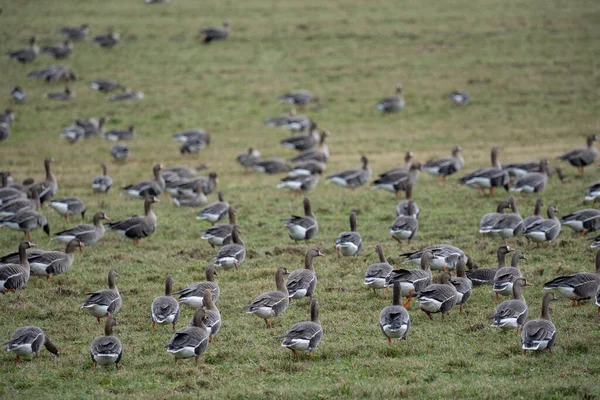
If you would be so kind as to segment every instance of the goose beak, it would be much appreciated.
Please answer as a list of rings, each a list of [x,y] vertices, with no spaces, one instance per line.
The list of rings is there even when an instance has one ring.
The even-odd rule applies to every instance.
[[[30,243],[30,247],[36,247],[36,244],[32,243]]]
[[[105,220],[107,221],[111,221],[111,219],[107,216],[105,216]]]
[[[320,250],[318,253],[318,256],[325,256],[325,254],[323,254]]]
[[[509,247],[508,250],[509,252],[513,252],[516,250],[513,248]]]
[[[445,266],[444,264],[443,269],[444,272],[448,270],[448,268],[446,264]]]
[[[533,285],[529,282],[527,282],[526,281],[525,286],[531,286]]]

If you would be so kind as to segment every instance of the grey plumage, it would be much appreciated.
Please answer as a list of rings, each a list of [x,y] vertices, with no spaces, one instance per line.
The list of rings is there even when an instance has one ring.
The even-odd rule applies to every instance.
[[[105,324],[105,335],[97,338],[93,340],[90,346],[90,353],[93,363],[94,370],[98,364],[105,365],[115,364],[117,371],[119,368],[119,363],[122,357],[123,351],[122,345],[119,339],[113,335],[113,327],[118,325],[117,320],[109,316]]]
[[[319,320],[319,316],[318,303],[316,299],[312,299],[311,304],[311,320],[302,322],[295,323],[285,334],[280,337],[284,339],[282,343],[282,347],[289,348],[292,352],[295,360],[299,359],[297,352],[300,351],[309,351],[309,357],[312,361],[312,354],[313,352],[320,342],[323,334],[323,330]]]
[[[390,345],[392,344],[391,339],[394,338],[401,338],[403,341],[407,339],[411,324],[408,312],[401,304],[401,293],[400,282],[396,281],[393,285],[393,298],[392,305],[383,308],[379,317],[379,325],[382,332],[387,338]]]
[[[160,324],[171,323],[174,331],[175,327],[180,314],[180,310],[178,301],[172,297],[172,292],[173,278],[168,274],[165,279],[165,291],[164,296],[156,297],[152,302],[150,315],[152,322],[152,331],[154,331],[154,327],[156,323]]]
[[[220,295],[220,290],[219,286],[215,281],[214,276],[217,274],[213,265],[210,265],[205,268],[206,281],[196,282],[181,290],[173,293],[175,295],[179,295],[178,301],[193,309],[197,309],[203,307],[203,297],[206,289],[211,289],[213,296],[213,302],[217,301]]]
[[[106,230],[100,220],[110,220],[104,212],[97,212],[93,218],[93,224],[82,224],[70,229],[59,232],[55,234],[54,239],[67,243],[76,238],[78,239],[87,246],[89,246],[95,243],[102,238]]]
[[[151,207],[153,203],[158,202],[158,199],[154,197],[146,197],[144,205],[145,214],[143,215],[133,216],[119,221],[108,223],[106,226],[109,231],[116,232],[126,237],[134,240],[136,244],[140,239],[145,238],[153,234],[157,226],[157,218]]]
[[[290,273],[287,280],[286,285],[288,293],[288,297],[296,299],[307,297],[312,298],[316,288],[317,278],[314,268],[314,263],[313,261],[314,257],[320,257],[325,255],[317,248],[313,248],[308,251],[305,256],[305,261],[304,268],[295,270]]]

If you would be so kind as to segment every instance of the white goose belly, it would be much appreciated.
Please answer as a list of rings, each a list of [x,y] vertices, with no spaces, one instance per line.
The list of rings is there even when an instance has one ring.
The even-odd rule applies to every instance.
[[[390,338],[400,338],[404,336],[408,329],[408,325],[404,324],[398,329],[391,329],[390,325],[383,325],[382,329],[386,336]]]
[[[306,234],[306,230],[303,226],[295,225],[291,224],[293,225],[287,225],[288,233],[289,236],[294,240],[301,240],[305,239]]]
[[[107,315],[109,306],[105,305],[98,305],[94,304],[89,306],[83,307],[84,308],[93,316],[98,318]]]
[[[193,309],[197,309],[202,308],[203,304],[203,297],[199,296],[188,296],[190,297],[181,298],[180,297],[179,302],[184,304],[188,307]]]
[[[345,256],[354,256],[358,251],[358,247],[356,244],[352,243],[341,243],[336,246],[339,250],[342,255]]]
[[[261,318],[266,319],[270,318],[273,313],[273,312],[272,308],[268,307],[261,307],[249,313],[252,313],[260,317]]]
[[[290,296],[291,298],[296,299],[300,299],[306,297],[307,291],[307,289],[300,289],[296,291],[293,296]]]
[[[119,354],[99,354],[94,356],[94,360],[97,364],[102,365],[107,365],[116,363],[117,359],[119,358]]]
[[[310,340],[306,339],[295,339],[288,345],[281,345],[284,347],[293,349],[297,351],[307,351],[309,348],[310,344]]]
[[[381,289],[386,287],[386,279],[384,278],[365,278],[364,283],[366,285],[373,288]]]

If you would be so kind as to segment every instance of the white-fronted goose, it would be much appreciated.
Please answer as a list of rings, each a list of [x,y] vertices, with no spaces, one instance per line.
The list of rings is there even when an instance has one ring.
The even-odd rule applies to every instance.
[[[16,363],[19,363],[21,357],[27,357],[34,354],[39,357],[41,351],[42,345],[51,353],[59,357],[59,351],[55,344],[51,341],[41,328],[32,326],[25,326],[19,328],[13,333],[8,341],[2,344],[7,346],[7,351],[16,355]]]
[[[65,35],[70,39],[76,41],[84,40],[87,36],[89,32],[89,24],[84,24],[76,27],[64,27],[59,30],[59,32]]]
[[[203,305],[205,312],[205,324],[207,331],[209,335],[209,343],[213,343],[215,337],[219,331],[221,327],[222,321],[221,315],[219,310],[216,306],[213,300],[212,289],[205,289],[203,297]]]
[[[498,156],[499,148],[494,146],[491,151],[491,167],[487,167],[481,168],[471,173],[466,175],[459,180],[459,182],[473,188],[477,188],[483,195],[483,189],[490,189],[490,195],[495,195],[496,189],[498,187],[504,187],[507,192],[509,189],[509,173],[502,169],[502,166],[498,160]]]
[[[402,191],[406,191],[409,186],[414,187],[418,180],[420,170],[422,170],[422,165],[418,162],[411,164],[408,170],[400,169],[396,169],[392,171],[389,171],[383,174],[376,180],[372,183],[371,188],[374,189],[381,189],[389,191],[396,194],[396,198],[400,200]]]
[[[95,90],[105,93],[109,93],[117,89],[123,89],[122,85],[115,81],[110,79],[98,79],[89,83],[89,87]]]
[[[143,215],[133,216],[125,219],[107,224],[108,230],[119,233],[121,235],[134,240],[134,244],[137,245],[140,239],[145,238],[153,234],[157,226],[157,218],[155,214],[152,210],[152,204],[160,201],[155,197],[146,197],[144,205],[145,214]]]
[[[11,129],[9,125],[7,123],[1,122],[0,123],[0,142],[7,140],[11,133]]]
[[[300,151],[304,151],[309,150],[316,146],[320,139],[320,135],[317,129],[312,129],[305,135],[298,135],[287,138],[280,141],[280,142],[283,147],[292,149]]]
[[[543,290],[549,290],[556,289],[559,294],[572,300],[572,306],[579,305],[582,300],[588,300],[594,297],[600,284],[600,251],[596,254],[595,265],[595,273],[583,272],[558,277],[544,284]]]
[[[498,235],[492,232],[492,230],[503,216],[504,209],[510,208],[510,202],[507,200],[503,200],[498,203],[497,210],[496,212],[487,213],[481,218],[479,226],[479,231],[484,238],[487,234],[494,235]]]
[[[350,225],[350,231],[340,233],[336,239],[336,252],[339,260],[341,255],[346,256],[356,256],[362,249],[362,239],[361,235],[357,232],[356,227],[356,213],[352,212],[349,217]]]
[[[397,95],[384,98],[377,103],[376,108],[383,113],[388,113],[397,112],[401,110],[405,107],[405,101],[402,95],[402,87],[400,83],[397,83],[395,89]]]
[[[5,123],[10,126],[14,121],[16,117],[16,116],[15,112],[11,109],[10,108],[6,108],[3,112],[0,112],[0,122]]]
[[[45,216],[42,215],[31,209],[25,209],[15,214],[4,218],[0,222],[0,227],[6,227],[10,229],[17,230],[24,232],[24,236],[29,239],[31,239],[31,231],[40,228],[50,237],[50,230],[48,222]]]
[[[73,49],[73,43],[69,38],[62,43],[59,43],[53,46],[47,46],[42,49],[42,53],[46,53],[51,55],[56,59],[64,59],[69,57]]]
[[[312,190],[318,185],[320,178],[320,174],[318,173],[309,175],[287,176],[281,179],[281,182],[277,186],[277,188],[287,188],[299,194],[302,192],[307,192]]]
[[[540,318],[528,321],[524,324],[521,334],[521,339],[523,354],[524,356],[528,350],[542,350],[547,349],[551,354],[556,340],[556,328],[550,318],[549,309],[550,301],[558,300],[554,293],[546,293],[543,298],[542,303],[542,309]]]
[[[36,78],[45,80],[47,82],[52,82],[62,80],[67,81],[76,80],[76,75],[71,71],[69,67],[62,65],[51,65],[28,73],[27,78]]]
[[[30,276],[30,267],[27,256],[27,249],[36,246],[33,243],[26,241],[20,243],[19,248],[19,264],[8,264],[0,265],[0,291],[5,293],[10,292],[16,292],[16,290],[21,289],[27,284]]]
[[[279,101],[283,103],[287,103],[296,105],[302,107],[312,102],[316,102],[319,106],[320,102],[319,97],[315,97],[309,90],[299,89],[301,90],[294,90],[286,93],[279,97]]]
[[[102,171],[102,175],[95,176],[92,181],[91,186],[94,192],[107,193],[112,186],[113,181],[111,177],[107,173],[107,167],[105,163],[101,164]]]
[[[202,176],[198,176],[187,179],[178,179],[180,180],[170,178],[170,181],[166,183],[166,187],[165,190],[172,195],[195,195],[201,192],[205,195],[211,194],[218,186],[218,176],[215,171],[210,172],[208,177]]]
[[[3,176],[3,186],[0,190],[0,205],[2,205],[18,199],[26,199],[27,193],[24,191],[18,189],[7,187],[6,178],[7,177]],[[36,187],[31,189],[36,189],[36,193],[37,191]],[[39,194],[38,197],[39,199]]]
[[[246,250],[245,245],[240,235],[240,230],[238,225],[233,225],[231,235],[232,239],[232,243],[224,246],[219,250],[215,257],[214,266],[221,266],[227,269],[233,268],[237,269],[244,261],[246,256]]]
[[[10,92],[11,96],[16,102],[21,103],[25,100],[26,96],[26,92],[19,86],[15,86]]]
[[[561,228],[560,220],[554,215],[559,210],[554,206],[552,205],[547,208],[548,219],[541,219],[531,224],[523,233],[526,237],[534,242],[536,242],[538,247],[540,242],[548,242],[548,248],[550,248],[553,240],[560,234]]]
[[[30,267],[31,274],[38,276],[46,276],[49,281],[53,275],[65,273],[72,264],[74,260],[74,251],[85,246],[79,239],[73,239],[68,243],[65,251],[44,251],[38,252],[34,255],[28,256],[28,260]]]
[[[446,244],[441,244],[437,245],[429,246],[418,251],[405,253],[400,255],[402,257],[406,257],[406,261],[412,262],[420,266],[422,261],[422,255],[426,252],[431,252],[433,257],[431,260],[431,269],[436,270],[451,270],[455,269],[458,259],[462,258],[464,262],[469,266],[472,262],[471,258],[457,247]]]
[[[586,188],[585,201],[592,201],[594,204],[596,201],[596,199],[600,197],[600,180],[593,183],[589,186]]]
[[[110,317],[118,312],[122,304],[122,299],[115,282],[115,279],[118,275],[117,270],[110,268],[108,275],[108,285],[109,289],[105,290],[100,290],[95,292],[89,293],[87,298],[82,303],[81,308],[85,309],[90,314],[95,317],[100,325],[100,318],[105,316]]]
[[[126,130],[119,129],[115,129],[107,132],[104,135],[105,138],[112,141],[127,140],[131,140],[135,138],[136,134],[134,125],[130,125]]]
[[[280,158],[270,158],[265,160],[257,160],[252,164],[252,168],[259,172],[270,174],[275,174],[287,172],[291,169],[287,164],[286,161]]]
[[[112,146],[110,150],[110,153],[113,158],[117,161],[125,161],[131,155],[131,151],[130,150],[126,145],[121,144],[117,144],[113,146]]]
[[[315,129],[317,125],[307,117],[296,114],[296,110],[292,108],[288,114],[281,115],[277,117],[265,121],[265,126],[279,126],[286,129],[296,132],[304,131],[308,129],[309,132],[311,132]]]
[[[412,195],[412,185],[408,185],[406,189],[405,199],[399,202],[396,207],[396,217],[403,215],[407,216],[411,216],[417,219],[420,213],[420,210],[417,203],[413,200]],[[408,207],[411,200],[413,205],[413,213],[410,215]]]
[[[567,162],[578,169],[580,175],[582,176],[584,172],[584,167],[592,164],[595,162],[598,155],[598,151],[594,145],[594,143],[597,139],[596,134],[588,134],[586,141],[587,146],[585,147],[577,148],[561,155],[556,159]]]
[[[53,92],[45,93],[45,97],[52,100],[67,101],[71,100],[75,98],[75,93],[71,91],[69,87],[64,87],[66,88],[62,91],[58,92]]]
[[[323,330],[319,320],[319,316],[318,303],[316,299],[311,299],[311,320],[296,323],[283,335],[280,338],[284,339],[282,343],[282,347],[287,348],[291,350],[295,361],[299,361],[298,351],[308,351],[310,360],[312,360],[312,354],[320,342],[323,334]]]
[[[522,287],[527,286],[532,286],[524,279],[519,277],[513,284],[513,299],[503,301],[496,309],[495,313],[489,318],[494,320],[491,326],[501,328],[504,332],[509,329],[517,329],[517,334],[525,322],[528,314],[528,307],[522,292]]]
[[[520,250],[515,250],[511,259],[511,266],[499,268],[494,277],[493,284],[493,290],[496,303],[500,294],[506,296],[512,294],[512,287],[515,280],[523,277],[523,276],[519,268],[520,259],[527,260]]]
[[[499,268],[506,267],[505,259],[507,254],[516,250],[506,245],[498,247],[497,254],[497,262],[498,266],[495,268],[478,268],[475,266],[469,266],[470,270],[466,272],[467,277],[471,280],[474,286],[493,284],[495,275]]]
[[[210,204],[202,209],[196,218],[199,220],[205,220],[209,222],[213,225],[220,220],[226,215],[229,205],[224,199],[223,192],[219,191],[218,194],[218,201]]]
[[[328,147],[325,142],[326,137],[332,136],[328,130],[323,130],[320,135],[319,146],[315,149],[316,148],[306,150],[295,156],[288,159],[290,162],[295,163],[314,161],[322,163],[327,163],[329,156],[329,152]]]
[[[107,102],[125,101],[129,101],[142,100],[144,97],[144,93],[141,91],[137,91],[126,89],[125,88],[122,92],[112,95],[111,96],[107,98]]]
[[[223,22],[223,28],[217,28],[211,27],[202,29],[200,32],[202,39],[203,43],[208,44],[215,40],[224,40],[228,37],[230,29],[230,23],[228,19]]]
[[[259,150],[252,148],[248,148],[247,152],[240,154],[236,157],[236,161],[243,167],[246,169],[252,168],[255,163],[259,161],[261,155]]]
[[[450,93],[449,96],[450,100],[456,105],[458,106],[462,106],[468,104],[470,100],[470,96],[468,92],[464,91],[457,90]]]
[[[117,44],[120,40],[120,34],[115,32],[110,32],[110,33],[103,35],[99,35],[93,38],[92,43],[98,44],[100,46],[106,48],[110,48]]]
[[[192,322],[192,326],[187,326],[178,330],[174,333],[166,347],[168,352],[174,355],[174,363],[176,364],[178,359],[185,359],[194,357],[197,365],[199,361],[199,357],[205,352],[209,341],[209,336],[204,322],[206,317],[204,309],[198,308],[195,313]]]
[[[248,305],[243,308],[249,313],[254,314],[265,320],[266,327],[267,329],[272,328],[272,322],[273,318],[283,314],[289,305],[288,292],[284,278],[284,274],[288,274],[287,268],[279,267],[276,272],[275,278],[277,290],[263,293],[255,298]]]
[[[208,202],[208,198],[206,196],[203,191],[203,186],[201,182],[196,182],[196,187],[194,193],[182,193],[178,194],[172,198],[174,204],[180,207],[199,207],[204,205]]]
[[[600,210],[592,209],[583,209],[564,216],[560,219],[560,223],[569,227],[583,236],[588,232],[596,231],[600,229]]]
[[[182,179],[188,179],[193,178],[197,176],[198,171],[205,170],[209,168],[209,164],[201,164],[195,167],[190,167],[186,165],[180,165],[168,168],[163,171],[163,175],[173,174]]]
[[[104,135],[104,125],[106,122],[106,118],[103,116],[98,119],[94,118],[83,118],[75,120],[75,125],[83,129],[85,138],[94,137],[100,137]]]
[[[289,176],[295,176],[293,177],[302,176],[306,176],[316,174],[321,174],[325,171],[326,167],[326,163],[324,163],[312,160],[313,161],[300,162],[294,165],[294,166],[288,173]]]
[[[462,314],[463,309],[463,305],[468,301],[471,296],[472,292],[472,282],[467,276],[465,272],[465,264],[462,259],[459,259],[456,269],[456,277],[451,277],[451,282],[457,290],[457,302],[456,304],[460,306],[460,314]]]
[[[85,129],[77,124],[68,126],[61,131],[60,138],[67,140],[69,143],[73,144],[85,138]]]
[[[161,172],[164,168],[163,164],[158,164],[153,167],[154,180],[146,180],[123,187],[123,193],[132,197],[143,199],[149,196],[158,196],[165,190],[166,184]]]
[[[87,246],[89,246],[95,243],[102,238],[106,230],[100,220],[105,220],[110,221],[110,218],[103,212],[97,212],[93,218],[93,225],[87,224],[82,224],[70,229],[56,233],[52,240],[58,240],[65,243],[68,243],[74,239],[78,239]]]
[[[287,229],[289,237],[296,242],[299,240],[309,240],[318,234],[318,223],[316,218],[311,209],[310,200],[305,197],[303,201],[304,211],[305,216],[299,216],[293,215],[289,218],[284,218],[281,220],[287,223],[285,225]]]
[[[172,297],[173,278],[168,274],[165,279],[165,295],[157,297],[152,301],[151,308],[151,314],[152,326],[151,324],[152,333],[154,333],[155,324],[171,324],[174,332],[176,329],[176,323],[179,317],[180,310],[178,301]]]
[[[461,146],[455,146],[452,150],[450,157],[444,157],[427,161],[423,166],[423,170],[433,175],[439,176],[441,180],[445,180],[446,177],[455,173],[461,169],[464,164],[464,160],[459,154],[462,150]]]
[[[22,211],[29,210],[35,211],[39,210],[40,206],[39,197],[35,188],[30,189],[31,199],[27,198],[17,198],[13,200],[6,202],[0,202],[0,217],[8,217],[16,214]]]
[[[540,172],[531,172],[520,178],[511,186],[510,191],[520,192],[537,193],[541,193],[544,189],[548,180],[549,168],[548,160],[544,159],[540,161]]]
[[[54,197],[58,189],[58,185],[57,180],[51,170],[51,163],[53,162],[53,158],[47,157],[44,162],[45,174],[45,179],[30,186],[30,190],[31,189],[35,188],[38,194],[40,199],[40,203],[43,204],[48,201]]]
[[[61,215],[64,216],[67,224],[69,223],[69,216],[73,214],[81,214],[82,219],[85,218],[86,207],[82,200],[76,197],[65,197],[67,198],[56,199],[50,200],[49,206],[51,207]]]
[[[389,345],[392,346],[392,338],[400,338],[406,341],[410,327],[410,317],[407,310],[401,305],[401,285],[399,281],[395,281],[393,285],[393,298],[392,305],[384,307],[380,313],[379,322],[380,329],[386,337]]]
[[[105,335],[94,339],[91,344],[90,348],[90,352],[93,363],[93,369],[96,369],[97,365],[108,365],[115,364],[117,371],[119,368],[119,363],[122,357],[123,352],[123,348],[120,340],[113,335],[113,328],[118,325],[117,320],[110,316],[105,323],[104,333]]]
[[[223,246],[232,243],[232,235],[233,227],[236,223],[236,209],[230,205],[227,210],[229,222],[229,224],[219,224],[203,231],[202,239],[207,240],[210,245],[214,248],[216,246]]]
[[[431,284],[432,276],[430,265],[434,258],[434,255],[429,251],[425,251],[420,259],[421,261],[421,269],[408,270],[402,269],[392,270],[386,279],[386,286],[390,286],[396,282],[400,282],[402,296],[408,297],[407,301],[404,303],[404,307],[408,307],[412,300],[413,295],[418,295],[422,289],[430,285]]]
[[[180,149],[180,153],[183,155],[187,154],[198,153],[205,149],[207,143],[200,139],[190,139],[181,145]]]
[[[347,170],[332,174],[327,177],[326,183],[334,183],[340,186],[344,187],[348,187],[352,189],[363,185],[368,182],[370,178],[372,173],[371,169],[368,165],[368,160],[366,156],[361,156],[362,168],[355,168]]]
[[[391,237],[399,243],[401,243],[401,240],[406,240],[410,246],[411,241],[414,237],[418,231],[419,224],[417,219],[412,215],[415,215],[415,208],[413,200],[409,200],[407,205],[408,205],[407,215],[401,215],[397,217],[389,228]]]
[[[441,284],[432,284],[422,289],[418,294],[417,299],[421,310],[426,313],[430,320],[433,320],[431,314],[440,312],[442,315],[442,322],[445,318],[445,316],[457,303],[457,295],[458,293],[455,287],[450,281],[451,277],[449,273],[443,272],[441,275]]]
[[[534,223],[540,220],[545,219],[540,215],[541,213],[541,207],[543,206],[543,202],[542,198],[538,198],[536,201],[533,215],[527,217],[523,219],[523,228],[524,232]]]
[[[175,295],[179,295],[178,301],[193,309],[200,309],[203,305],[203,297],[206,289],[210,289],[213,295],[212,298],[213,302],[217,301],[220,295],[220,289],[214,278],[217,273],[213,265],[208,265],[205,270],[206,277],[206,281],[202,281],[191,284],[186,288],[173,293]]]
[[[186,142],[190,140],[194,140],[198,139],[204,141],[207,145],[210,144],[210,136],[204,129],[197,128],[175,133],[173,136],[173,141]]]
[[[507,171],[512,181],[518,180],[522,178],[526,175],[533,172],[540,172],[540,161],[527,161],[527,162],[507,164],[502,166],[503,170]]]
[[[316,287],[317,279],[314,267],[314,257],[321,257],[325,255],[317,248],[313,248],[306,253],[305,258],[304,269],[298,269],[291,272],[288,277],[286,284],[289,298],[300,299],[306,297],[312,298]]]
[[[375,295],[377,295],[376,289],[386,289],[384,299],[387,299],[387,295],[390,287],[386,283],[386,279],[394,268],[388,263],[381,246],[377,244],[376,249],[379,258],[379,262],[371,265],[369,267],[365,272],[364,280],[364,284],[372,288]]]
[[[502,214],[502,215],[491,228],[489,232],[493,236],[498,236],[505,239],[523,234],[523,220],[518,211],[515,198],[511,195],[508,200],[512,213]]]
[[[36,58],[39,53],[39,47],[37,43],[37,39],[34,35],[29,41],[29,46],[30,47],[14,51],[7,52],[8,57],[16,60],[22,63],[28,63],[32,62]]]

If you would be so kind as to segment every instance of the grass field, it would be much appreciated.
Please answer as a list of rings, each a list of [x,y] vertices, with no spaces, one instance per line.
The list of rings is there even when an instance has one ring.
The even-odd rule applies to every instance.
[[[0,170],[10,169],[19,181],[27,177],[43,179],[43,157],[53,156],[60,196],[80,196],[86,203],[89,216],[102,209],[114,220],[143,212],[142,202],[119,196],[119,187],[151,176],[151,166],[208,163],[217,172],[226,200],[235,205],[249,257],[239,270],[219,272],[221,298],[217,304],[225,320],[217,342],[209,347],[199,368],[191,360],[175,364],[164,348],[172,332],[165,326],[150,334],[149,306],[153,298],[162,294],[165,274],[173,274],[176,290],[204,278],[204,269],[216,252],[200,238],[206,225],[195,220],[195,210],[175,208],[164,194],[155,209],[160,224],[155,234],[138,245],[111,233],[79,255],[68,272],[49,281],[32,277],[24,291],[0,297],[0,338],[5,341],[19,325],[40,325],[62,351],[58,359],[43,350],[41,358],[15,365],[12,354],[3,353],[0,362],[1,398],[143,398],[393,398],[594,398],[600,396],[598,310],[590,302],[574,310],[566,299],[553,303],[551,314],[559,332],[554,356],[544,353],[521,356],[518,336],[491,329],[486,317],[495,309],[490,287],[477,287],[462,316],[455,310],[443,324],[438,314],[433,322],[413,304],[410,340],[389,347],[378,326],[379,311],[388,304],[361,284],[365,268],[377,261],[374,246],[381,243],[392,265],[400,267],[399,253],[438,243],[451,243],[470,253],[481,267],[494,266],[498,241],[480,239],[477,228],[481,215],[494,209],[504,192],[492,199],[457,184],[454,177],[444,184],[423,173],[413,194],[421,209],[420,230],[413,244],[400,246],[388,236],[397,200],[389,193],[361,188],[353,192],[321,183],[310,195],[321,231],[311,243],[293,244],[279,219],[302,210],[301,198],[275,188],[279,177],[244,173],[234,157],[252,145],[266,156],[293,156],[277,142],[287,133],[262,126],[264,119],[289,111],[276,97],[289,90],[305,87],[320,97],[324,107],[304,111],[331,133],[328,173],[359,165],[360,154],[367,154],[376,173],[401,164],[404,152],[412,150],[420,161],[449,153],[452,146],[462,144],[467,172],[489,163],[489,147],[498,144],[502,163],[549,157],[554,167],[556,155],[585,143],[585,135],[600,128],[600,4],[596,1],[392,1],[215,1],[173,0],[168,4],[149,6],[139,0],[74,1],[74,0],[2,2],[2,52],[23,47],[33,33],[46,45],[60,41],[59,27],[89,23],[92,37],[113,27],[124,40],[109,51],[87,42],[77,43],[68,64],[80,78],[70,86],[77,94],[73,102],[51,102],[42,96],[63,86],[25,79],[27,72],[56,62],[44,54],[25,67],[4,56],[0,58],[0,108],[11,107],[18,113],[11,137],[0,145]],[[295,322],[309,319],[308,301],[293,302],[269,331],[261,320],[242,311],[242,307],[262,291],[273,290],[275,267],[302,268],[305,251],[318,246],[327,256],[316,260],[317,292],[325,335],[312,361],[293,362],[291,353],[281,348],[279,336]],[[528,256],[521,269],[534,286],[525,290],[532,318],[539,316],[543,283],[559,274],[593,269],[594,251],[566,227],[551,250],[530,248],[523,240],[510,242]],[[124,346],[123,368],[90,368],[89,343],[104,330],[79,306],[86,293],[105,287],[110,267],[118,269],[117,284],[124,299],[116,332]],[[108,116],[107,130],[135,125],[139,136],[130,145],[134,155],[125,166],[111,162],[108,141],[97,138],[70,146],[59,139],[60,130],[78,118]],[[596,167],[587,168],[584,179],[564,165],[568,181],[562,184],[553,176],[543,196],[546,205],[556,204],[563,215],[583,207],[583,188],[600,177]],[[358,257],[336,261],[334,247],[336,235],[347,228],[348,213],[355,209],[365,248]],[[106,103],[105,96],[86,87],[88,81],[110,77],[146,94],[142,102]],[[201,126],[213,134],[210,146],[198,156],[182,157],[170,136],[177,131]],[[373,107],[380,98],[393,94],[395,82],[402,82],[407,106],[401,113],[383,117]],[[219,26],[228,17],[232,28],[229,40],[205,46],[196,38],[201,27]],[[116,185],[108,196],[93,195],[89,185],[104,160]],[[15,252],[23,235],[6,229],[0,233],[0,253]],[[474,100],[464,108],[453,107],[446,95],[455,88],[468,90]],[[23,105],[13,104],[7,93],[19,83],[29,94]],[[51,209],[44,210],[53,232],[67,228],[64,220]],[[536,197],[517,195],[521,215],[531,214]],[[40,248],[55,248],[39,230],[33,238]],[[192,316],[191,309],[183,309],[180,327]]]

